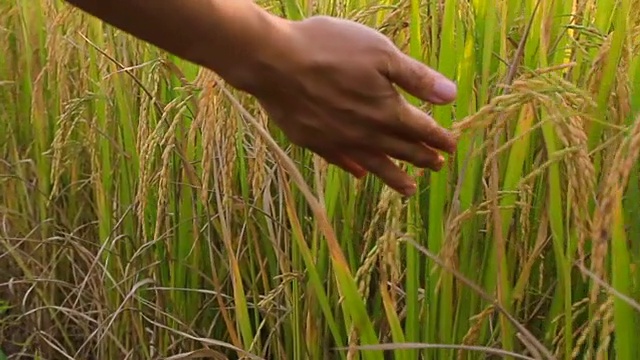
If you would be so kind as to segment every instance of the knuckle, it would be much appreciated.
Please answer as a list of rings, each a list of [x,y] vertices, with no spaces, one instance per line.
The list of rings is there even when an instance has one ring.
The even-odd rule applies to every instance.
[[[362,143],[367,142],[370,137],[365,130],[360,127],[354,127],[350,126],[341,130],[342,136],[346,142],[351,143],[361,144]]]
[[[372,129],[360,129],[354,132],[355,141],[359,144],[366,145],[366,147],[372,147],[379,146],[382,135],[381,133]]]

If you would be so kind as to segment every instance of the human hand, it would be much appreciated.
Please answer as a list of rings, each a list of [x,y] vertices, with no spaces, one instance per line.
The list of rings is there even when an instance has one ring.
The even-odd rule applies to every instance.
[[[445,161],[438,151],[453,153],[456,148],[456,140],[453,135],[434,121],[430,116],[408,103],[395,88],[394,84],[420,99],[436,104],[447,104],[456,98],[456,86],[442,75],[399,51],[390,40],[375,30],[355,22],[324,16],[317,16],[298,22],[283,21],[287,24],[284,37],[263,46],[270,47],[282,47],[282,51],[264,50],[264,54],[280,54],[270,59],[262,59],[262,63],[236,81],[236,86],[254,95],[272,119],[294,144],[308,149],[359,178],[370,172],[397,191],[408,196],[415,193],[416,187],[414,180],[392,162],[391,158],[409,162],[419,167],[440,171]]]

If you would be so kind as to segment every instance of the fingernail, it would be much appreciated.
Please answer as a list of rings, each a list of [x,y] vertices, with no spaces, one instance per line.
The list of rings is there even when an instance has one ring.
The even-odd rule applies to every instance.
[[[453,154],[456,151],[457,147],[457,140],[453,140],[450,145],[447,151],[449,154]]]
[[[434,86],[435,95],[443,101],[446,102],[453,101],[457,94],[457,88],[456,84],[447,79],[443,78],[444,79],[437,80]]]
[[[412,196],[416,191],[416,186],[415,184],[411,184],[406,186],[402,189],[403,194],[406,196]]]
[[[435,164],[434,163],[431,167],[432,170],[437,171],[441,170],[444,164],[445,160],[443,156],[439,154]]]

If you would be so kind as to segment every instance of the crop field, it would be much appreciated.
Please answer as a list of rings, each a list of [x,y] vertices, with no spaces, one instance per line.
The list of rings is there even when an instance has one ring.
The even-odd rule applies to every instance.
[[[372,359],[640,359],[640,173],[640,0],[260,0],[270,12],[296,19],[322,14],[351,19],[375,28],[391,38],[400,49],[457,81],[459,98],[449,106],[433,106],[410,99],[459,136],[459,147],[438,173],[407,167],[418,179],[418,194],[405,199],[371,176],[358,180],[302,148],[292,146],[251,97],[228,86],[215,74],[155,48],[89,16],[59,0],[0,0],[0,360],[9,359]]]

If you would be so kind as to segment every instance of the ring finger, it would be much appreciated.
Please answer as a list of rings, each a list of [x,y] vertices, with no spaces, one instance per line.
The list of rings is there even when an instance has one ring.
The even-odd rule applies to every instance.
[[[392,160],[381,152],[368,152],[361,150],[354,150],[349,153],[349,157],[383,181],[387,185],[406,196],[410,196],[414,194],[416,190],[416,185],[412,178],[405,172],[401,170],[398,166],[394,164]]]
[[[455,151],[456,145],[456,139],[450,132],[441,126],[430,116],[416,107],[407,102],[404,98],[400,100],[398,117],[394,131],[411,140],[424,143],[432,148],[444,151],[451,154]]]

